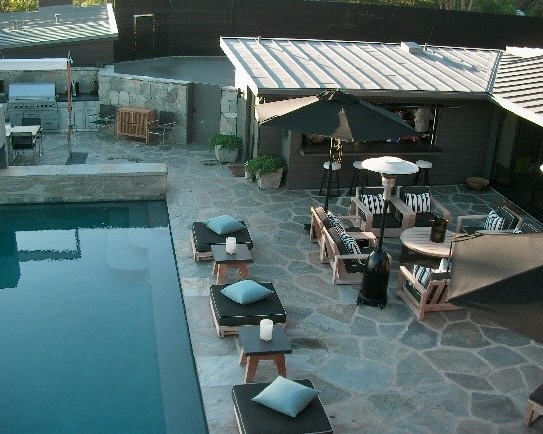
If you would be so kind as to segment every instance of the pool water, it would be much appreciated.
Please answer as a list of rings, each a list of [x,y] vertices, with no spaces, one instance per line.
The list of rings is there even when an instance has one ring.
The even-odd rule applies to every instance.
[[[0,206],[0,432],[84,432],[207,433],[207,428],[174,257],[166,204],[162,202],[130,202],[130,203]]]

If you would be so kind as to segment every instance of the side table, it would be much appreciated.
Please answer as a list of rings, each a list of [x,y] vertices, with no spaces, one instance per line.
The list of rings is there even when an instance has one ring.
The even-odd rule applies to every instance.
[[[212,275],[216,275],[216,284],[224,284],[225,282],[227,271],[231,268],[237,268],[242,279],[248,279],[248,263],[252,263],[253,261],[251,253],[247,245],[243,244],[236,244],[236,252],[232,254],[226,252],[226,245],[211,245],[214,260],[213,271]]]
[[[246,364],[245,376],[244,383],[250,383],[254,381],[255,374],[260,360],[273,360],[279,375],[286,377],[286,373],[285,354],[292,354],[292,348],[284,330],[282,326],[274,324],[273,328],[272,339],[268,341],[260,340],[260,326],[242,326],[239,330],[239,336],[241,348],[240,365]]]

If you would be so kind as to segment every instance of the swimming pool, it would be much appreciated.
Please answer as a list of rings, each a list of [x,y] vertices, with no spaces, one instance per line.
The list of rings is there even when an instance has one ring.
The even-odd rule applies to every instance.
[[[0,432],[154,432],[207,433],[207,428],[174,257],[166,203],[150,202],[0,206],[0,416]]]

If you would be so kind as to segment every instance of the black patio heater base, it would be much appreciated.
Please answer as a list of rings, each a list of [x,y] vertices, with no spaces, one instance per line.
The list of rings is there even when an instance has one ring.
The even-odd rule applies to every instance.
[[[381,248],[376,248],[369,256],[367,260],[363,275],[363,279],[357,299],[357,305],[363,304],[371,306],[377,306],[383,309],[387,302],[387,290],[390,272],[390,259],[388,254]]]

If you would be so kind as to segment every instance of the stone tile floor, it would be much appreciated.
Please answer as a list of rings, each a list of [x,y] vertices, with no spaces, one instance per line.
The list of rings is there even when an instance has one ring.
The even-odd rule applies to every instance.
[[[293,345],[293,353],[286,356],[288,378],[310,378],[321,392],[321,398],[337,433],[500,433],[543,432],[543,421],[528,429],[523,426],[522,421],[528,395],[543,382],[543,346],[488,322],[465,310],[430,314],[420,323],[400,299],[395,298],[400,241],[388,237],[383,244],[394,260],[388,290],[388,305],[383,309],[356,305],[357,286],[331,284],[330,266],[319,262],[317,244],[311,244],[303,223],[309,223],[309,208],[324,202],[316,190],[259,190],[256,184],[233,176],[227,166],[217,163],[205,145],[162,146],[115,140],[113,136],[77,132],[72,137],[73,152],[88,152],[86,164],[136,162],[168,162],[168,203],[172,235],[194,352],[210,433],[237,433],[230,392],[232,385],[243,382],[243,368],[238,364],[239,346],[237,337],[218,338],[213,325],[208,296],[211,280],[211,262],[193,262],[188,239],[191,223],[220,214],[230,214],[246,221],[255,244],[250,274],[252,279],[273,282],[287,310],[286,331]],[[461,185],[432,187],[432,192],[454,215],[485,213],[504,198],[492,190],[474,192]],[[37,164],[64,164],[68,155],[66,134],[45,134],[44,153]],[[273,364],[262,362],[257,371],[256,381],[271,381],[276,376]],[[332,198],[330,207],[333,212],[346,213],[349,197]]]

